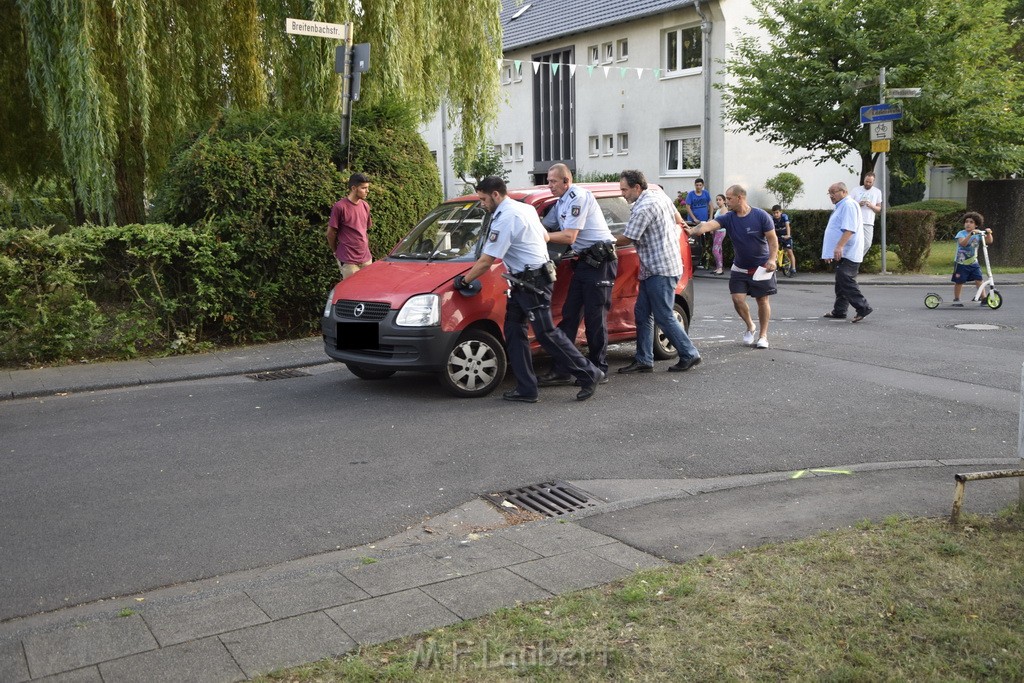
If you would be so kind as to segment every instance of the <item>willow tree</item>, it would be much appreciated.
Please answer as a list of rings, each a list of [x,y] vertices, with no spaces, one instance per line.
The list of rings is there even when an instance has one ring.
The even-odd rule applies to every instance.
[[[496,110],[498,78],[494,65],[501,52],[500,0],[466,3],[444,0],[200,0],[185,3],[175,0],[16,0],[17,21],[13,27],[27,54],[27,81],[35,103],[59,148],[62,164],[81,204],[101,221],[136,222],[144,221],[146,192],[166,164],[176,139],[188,128],[213,118],[220,108],[338,111],[341,83],[334,71],[334,41],[284,34],[285,17],[334,22],[354,21],[357,41],[372,44],[372,69],[363,82],[366,100],[395,96],[408,102],[425,120],[445,98],[459,112],[466,146],[474,150],[483,142],[486,125]],[[32,122],[27,119],[2,122],[14,128]],[[5,163],[0,178],[14,167]]]

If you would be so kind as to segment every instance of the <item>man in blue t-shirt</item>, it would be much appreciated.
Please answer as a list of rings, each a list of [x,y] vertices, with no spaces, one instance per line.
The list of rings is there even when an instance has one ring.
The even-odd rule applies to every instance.
[[[772,217],[762,209],[750,206],[747,202],[745,189],[738,185],[733,185],[725,192],[726,204],[730,211],[712,220],[702,222],[689,230],[689,235],[694,236],[724,228],[733,245],[734,259],[731,269],[729,287],[735,309],[746,325],[746,330],[742,338],[744,345],[753,345],[760,350],[769,348],[767,334],[771,313],[769,296],[777,292],[776,271],[777,266],[778,242]],[[746,298],[749,294],[757,300],[760,329],[755,338],[755,328]]]
[[[686,208],[688,217],[691,222],[697,223],[709,220],[709,206],[711,202],[711,195],[705,188],[705,183],[703,178],[697,178],[694,183],[695,189],[687,194],[686,199]]]

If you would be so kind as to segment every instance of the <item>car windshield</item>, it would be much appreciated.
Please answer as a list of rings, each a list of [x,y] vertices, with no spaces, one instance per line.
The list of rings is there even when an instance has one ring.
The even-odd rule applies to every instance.
[[[480,243],[489,222],[487,214],[477,201],[466,201],[457,203],[445,203],[432,210],[391,252],[390,257],[400,259],[433,260],[471,260],[476,258],[476,246]]]

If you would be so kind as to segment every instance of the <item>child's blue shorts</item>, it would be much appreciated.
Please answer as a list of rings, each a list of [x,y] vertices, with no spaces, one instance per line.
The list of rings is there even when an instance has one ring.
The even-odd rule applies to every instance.
[[[954,272],[951,281],[955,283],[976,282],[984,279],[979,265],[976,263],[970,265],[956,264]]]

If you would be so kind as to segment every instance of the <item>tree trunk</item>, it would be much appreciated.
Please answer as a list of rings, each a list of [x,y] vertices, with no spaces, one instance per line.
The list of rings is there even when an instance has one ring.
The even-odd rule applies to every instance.
[[[985,227],[993,229],[994,241],[989,250],[993,265],[1004,266],[1024,266],[1024,179],[1005,179],[1003,180],[969,181],[966,205],[969,211],[974,211],[983,214]]]

